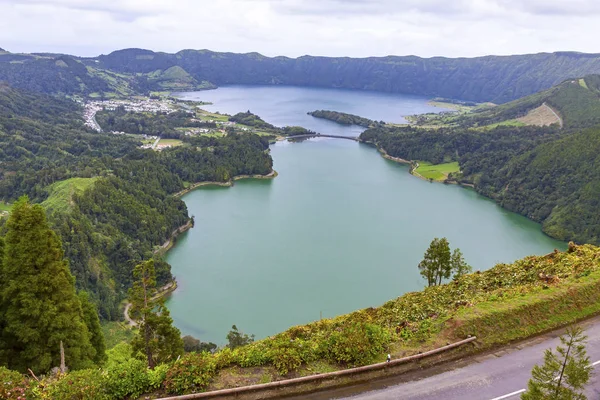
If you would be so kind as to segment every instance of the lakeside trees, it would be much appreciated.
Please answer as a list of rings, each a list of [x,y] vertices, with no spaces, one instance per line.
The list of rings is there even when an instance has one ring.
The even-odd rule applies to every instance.
[[[452,275],[455,279],[463,275],[471,272],[471,267],[467,265],[461,251],[457,247],[451,255],[448,239],[444,238],[434,238],[424,255],[423,259],[418,266],[421,275],[427,280],[428,286],[434,286],[442,284],[444,279],[449,279]]]

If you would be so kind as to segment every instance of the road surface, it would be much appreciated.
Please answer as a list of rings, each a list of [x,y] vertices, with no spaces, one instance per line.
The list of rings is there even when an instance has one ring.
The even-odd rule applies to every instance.
[[[544,349],[555,348],[559,343],[558,335],[563,331],[557,331],[508,347],[493,353],[488,353],[472,358],[395,378],[391,378],[385,381],[371,382],[363,385],[298,397],[307,400],[341,399],[364,400],[394,400],[398,399],[431,400],[492,400],[519,399],[527,384],[533,365],[543,363]],[[600,399],[600,316],[582,324],[588,337],[587,351],[592,363],[598,362],[587,389],[588,399]]]

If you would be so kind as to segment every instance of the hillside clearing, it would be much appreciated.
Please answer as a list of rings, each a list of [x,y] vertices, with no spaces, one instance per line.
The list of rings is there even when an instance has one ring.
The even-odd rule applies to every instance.
[[[439,164],[434,165],[428,162],[419,162],[419,165],[413,172],[422,177],[426,179],[437,181],[443,181],[448,178],[448,174],[455,172],[459,172],[460,168],[458,162],[454,162]]]
[[[526,125],[547,126],[554,124],[558,124],[562,126],[562,121],[558,116],[549,106],[544,103],[540,106],[536,108],[531,110],[524,116],[516,119]]]
[[[50,195],[41,205],[50,213],[57,211],[68,211],[73,205],[73,195],[80,194],[93,185],[98,178],[72,178],[66,180],[54,183],[49,188]]]

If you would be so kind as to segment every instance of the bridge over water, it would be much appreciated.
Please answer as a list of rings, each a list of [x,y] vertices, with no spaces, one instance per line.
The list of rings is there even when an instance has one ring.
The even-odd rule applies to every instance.
[[[298,135],[288,136],[285,138],[290,139],[318,137],[322,137],[333,138],[350,140],[354,141],[359,142],[361,141],[359,137],[353,136],[330,135],[325,134],[307,134],[303,135]]]

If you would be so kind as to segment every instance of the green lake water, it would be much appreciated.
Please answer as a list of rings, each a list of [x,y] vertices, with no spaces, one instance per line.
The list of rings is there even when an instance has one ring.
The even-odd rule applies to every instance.
[[[408,167],[383,159],[373,147],[345,140],[318,138],[297,143],[281,142],[271,146],[271,153],[279,176],[271,180],[241,180],[231,188],[205,187],[189,193],[183,198],[196,222],[195,227],[180,238],[167,257],[180,286],[166,302],[177,327],[185,334],[190,334],[202,340],[223,344],[231,325],[262,338],[292,326],[380,304],[410,291],[420,290],[425,284],[416,267],[433,237],[447,237],[452,248],[460,247],[467,261],[476,270],[487,269],[500,262],[510,262],[530,254],[544,254],[566,245],[543,235],[538,224],[503,209],[469,189],[423,181],[409,174]],[[256,88],[234,87],[234,101],[216,91],[185,95],[215,102],[214,109],[232,113],[233,101],[245,112],[254,97],[246,94]],[[414,101],[420,112],[428,111],[425,99],[397,97],[397,102]],[[326,108],[327,104],[316,104],[312,109],[305,104],[294,113],[292,108],[286,111],[294,117],[317,108]],[[367,109],[363,113],[338,105],[336,109],[370,117]],[[350,127],[346,130],[336,127],[334,133],[354,134],[358,128]],[[310,127],[329,134],[329,123]],[[328,97],[307,90],[322,102]],[[333,98],[345,92],[327,90]],[[271,113],[283,112],[275,104]],[[384,94],[382,103],[390,100]]]

